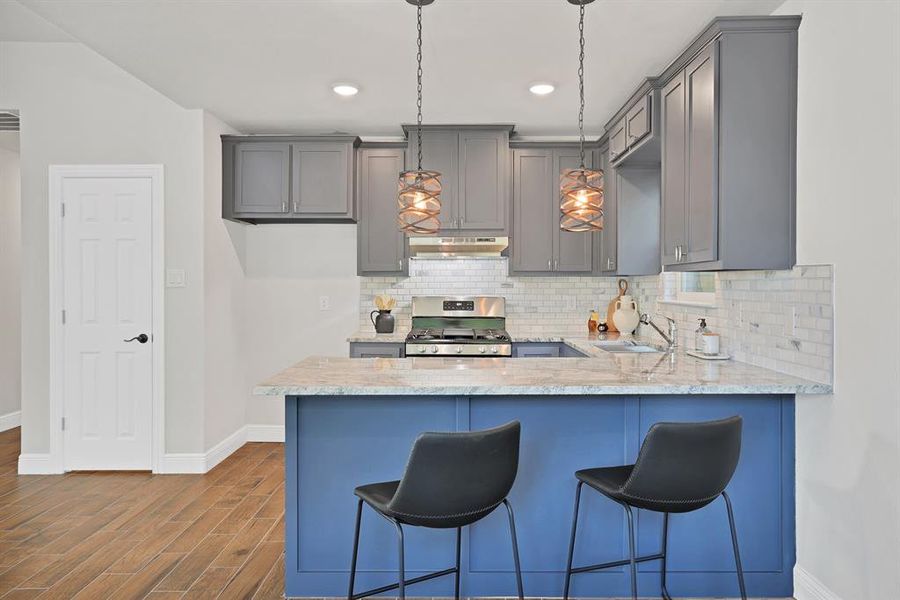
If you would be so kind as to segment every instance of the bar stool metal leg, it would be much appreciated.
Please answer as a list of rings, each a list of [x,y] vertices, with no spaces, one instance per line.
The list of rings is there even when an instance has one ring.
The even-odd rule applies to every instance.
[[[742,600],[747,600],[744,577],[741,561],[737,536],[733,513],[732,505],[729,496],[724,490],[721,494],[725,501],[727,510],[735,560],[741,596]]]
[[[405,600],[405,576],[404,553],[404,539],[402,527],[399,522],[393,521],[397,529],[398,535],[399,561],[399,567],[398,592],[400,600]]]
[[[661,593],[664,600],[673,600],[667,590],[666,581],[666,571],[667,565],[666,561],[667,553],[668,524],[669,520],[669,513],[665,512],[663,518],[663,527],[661,547]]]
[[[355,529],[353,549],[351,563],[348,596],[347,595],[348,600],[353,600],[354,586],[356,573],[358,553],[363,502],[360,498],[358,502],[358,506],[355,524]]]
[[[581,491],[582,491],[583,482],[579,481],[576,488],[575,503],[568,556],[565,582],[564,587],[563,600],[568,600],[572,570],[575,543]]]
[[[627,517],[629,534],[629,558],[631,577],[632,600],[637,600],[637,576],[635,554],[635,548],[634,525],[631,507],[626,504],[621,504],[625,509]]]
[[[462,527],[457,527],[456,546],[456,561],[455,584],[455,600],[460,600],[460,567],[461,545],[461,535]]]
[[[504,499],[503,502],[507,510],[509,518],[509,525],[515,566],[517,586],[518,596],[519,600],[524,600],[523,586],[522,579],[518,548],[513,511],[511,505],[507,499]]]

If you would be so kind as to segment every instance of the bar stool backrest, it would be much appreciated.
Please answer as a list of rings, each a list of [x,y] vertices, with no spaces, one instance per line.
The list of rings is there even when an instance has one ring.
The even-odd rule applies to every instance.
[[[723,420],[694,423],[657,423],[651,427],[641,447],[634,469],[622,489],[623,494],[632,498],[673,506],[681,506],[681,510],[694,510],[715,500],[725,489],[734,474],[740,455],[742,428],[742,417],[735,416]]]
[[[502,503],[511,489],[517,474],[521,425],[515,421],[496,428],[481,431],[450,433],[423,433],[416,439],[401,482],[389,505],[390,510],[412,524],[431,527],[458,527],[477,521]]]

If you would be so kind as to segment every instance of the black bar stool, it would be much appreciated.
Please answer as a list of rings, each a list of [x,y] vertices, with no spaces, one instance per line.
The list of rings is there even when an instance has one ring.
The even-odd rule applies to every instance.
[[[482,431],[454,433],[423,433],[416,440],[401,480],[364,485],[356,488],[354,493],[359,497],[349,584],[348,600],[354,600],[398,589],[401,600],[405,598],[405,586],[455,573],[455,599],[460,599],[460,555],[461,529],[485,517],[501,504],[505,505],[508,515],[519,600],[524,598],[513,511],[507,498],[517,474],[520,433],[520,423],[516,421],[496,428]],[[363,501],[397,527],[399,546],[399,579],[396,583],[358,593],[354,591]],[[405,580],[404,561],[403,525],[445,529],[456,528],[456,567]]]
[[[632,598],[637,599],[637,563],[661,559],[661,590],[664,599],[671,600],[666,584],[666,558],[669,514],[691,512],[706,506],[721,496],[726,505],[741,596],[743,600],[747,599],[731,502],[725,490],[733,475],[740,455],[742,418],[735,416],[724,420],[696,423],[657,423],[651,427],[641,447],[636,463],[631,465],[580,470],[574,474],[578,480],[563,599],[568,600],[571,574],[589,572],[607,568],[630,565]],[[584,483],[622,506],[626,511],[629,533],[629,559],[581,567],[572,567],[580,497]],[[664,513],[661,552],[652,555],[636,557],[632,507]]]

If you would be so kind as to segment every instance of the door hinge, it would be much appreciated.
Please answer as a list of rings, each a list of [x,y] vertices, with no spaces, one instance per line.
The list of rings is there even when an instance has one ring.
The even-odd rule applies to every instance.
[[[65,324],[66,322],[66,311],[64,308],[61,312],[61,316],[62,324]]]
[[[66,428],[66,421],[65,417],[62,417],[61,420],[61,428],[64,432]]]
[[[65,217],[65,204],[63,203],[62,202],[60,206],[61,208],[61,217]]]

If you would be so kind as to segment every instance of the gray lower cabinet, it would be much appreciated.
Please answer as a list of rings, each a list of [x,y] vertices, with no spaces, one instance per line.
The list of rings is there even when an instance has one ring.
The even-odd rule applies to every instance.
[[[424,125],[422,133],[423,168],[440,172],[442,185],[441,200],[441,233],[448,235],[463,235],[481,233],[492,235],[503,235],[508,229],[509,135],[513,128],[507,125],[487,126],[448,126]],[[418,139],[415,126],[403,125],[409,140],[410,168],[416,168],[418,150]]]
[[[401,342],[350,342],[350,358],[401,358],[405,357],[405,344]]]
[[[358,258],[357,269],[359,275],[400,274],[406,272],[408,263],[405,254],[406,243],[405,234],[398,228],[397,209],[398,175],[405,167],[405,145],[395,145],[391,147],[363,147],[358,150],[358,208],[359,212],[358,227]]]
[[[359,141],[355,136],[240,136],[222,135],[223,153],[223,218],[253,223],[298,222],[352,222],[356,220],[356,204],[354,196],[355,148]]]
[[[800,18],[784,17],[740,30],[725,29],[696,51],[666,79],[661,93],[662,113],[662,261],[669,270],[789,269],[795,264],[795,182],[797,27]]]
[[[512,356],[515,358],[566,358],[585,357],[587,355],[562,342],[514,342],[512,349]]]
[[[591,274],[593,268],[594,244],[599,242],[598,235],[590,232],[576,233],[561,231],[559,225],[559,187],[560,175],[563,169],[579,167],[580,155],[577,147],[563,146],[539,146],[527,145],[513,150],[513,220],[510,270],[512,274],[527,275],[568,274]],[[593,152],[587,150],[587,159],[589,168]]]

